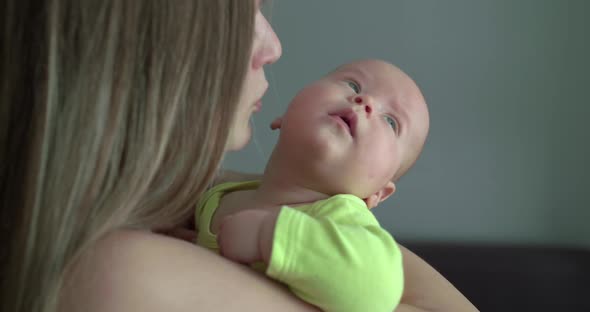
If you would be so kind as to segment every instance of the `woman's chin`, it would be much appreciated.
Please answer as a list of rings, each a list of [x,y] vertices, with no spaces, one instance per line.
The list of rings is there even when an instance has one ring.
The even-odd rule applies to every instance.
[[[250,125],[244,130],[240,131],[236,131],[230,135],[225,151],[228,152],[237,151],[242,149],[249,143],[251,136],[251,130]]]

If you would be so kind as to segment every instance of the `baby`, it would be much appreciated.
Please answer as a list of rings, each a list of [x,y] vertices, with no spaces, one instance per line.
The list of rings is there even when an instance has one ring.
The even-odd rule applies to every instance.
[[[395,192],[395,183],[415,162],[423,147],[429,127],[429,117],[426,104],[418,87],[406,74],[391,64],[378,60],[361,60],[344,65],[301,90],[292,101],[284,115],[272,122],[271,129],[280,129],[280,136],[260,181],[227,183],[216,186],[207,192],[197,207],[196,222],[199,232],[197,243],[216,251],[230,260],[252,265],[270,277],[286,284],[299,297],[325,311],[393,311],[399,303],[403,290],[403,270],[400,250],[389,233],[382,228],[369,210]]]

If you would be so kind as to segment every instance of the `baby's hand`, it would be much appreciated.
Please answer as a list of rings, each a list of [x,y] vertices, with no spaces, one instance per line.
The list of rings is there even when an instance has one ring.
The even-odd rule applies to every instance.
[[[220,249],[221,255],[229,259],[237,262],[250,264],[256,262],[263,261],[268,264],[271,252],[275,225],[279,213],[262,210],[247,210],[227,217],[223,219],[217,238]]]

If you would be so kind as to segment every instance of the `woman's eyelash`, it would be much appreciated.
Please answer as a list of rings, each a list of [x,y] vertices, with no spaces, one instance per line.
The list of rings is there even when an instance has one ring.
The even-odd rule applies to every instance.
[[[355,81],[351,80],[348,80],[347,83],[350,88],[356,93],[359,94],[361,92],[361,88],[360,84]]]

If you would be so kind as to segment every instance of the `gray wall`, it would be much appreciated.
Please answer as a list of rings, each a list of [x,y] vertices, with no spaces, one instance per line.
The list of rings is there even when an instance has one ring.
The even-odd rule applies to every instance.
[[[395,63],[416,79],[428,100],[431,113],[431,133],[421,159],[399,183],[397,193],[376,210],[380,222],[401,240],[424,240],[531,243],[536,244],[590,246],[590,133],[588,92],[590,80],[590,1],[560,0],[462,0],[432,1],[355,0],[273,0],[271,21],[283,43],[283,58],[267,71],[272,87],[264,100],[263,111],[254,117],[256,131],[254,140],[244,151],[228,156],[225,167],[250,172],[261,172],[277,138],[268,128],[270,121],[284,111],[290,100],[301,87],[342,63],[356,58],[377,57]]]

